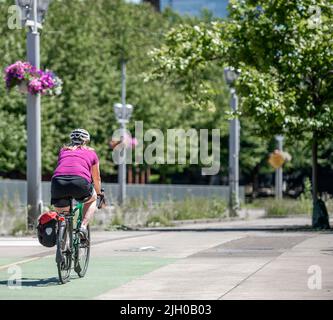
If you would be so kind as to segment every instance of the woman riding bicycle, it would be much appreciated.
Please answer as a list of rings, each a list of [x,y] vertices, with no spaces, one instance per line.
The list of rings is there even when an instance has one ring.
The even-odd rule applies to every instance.
[[[71,140],[70,144],[63,146],[59,152],[58,163],[53,175],[51,183],[51,204],[55,206],[55,209],[58,213],[63,212],[69,212],[71,199],[73,198],[80,202],[84,203],[83,212],[84,216],[80,230],[83,236],[87,237],[87,227],[93,216],[96,209],[96,205],[97,195],[101,195],[101,182],[99,166],[99,160],[97,155],[93,148],[87,146],[90,140],[90,135],[85,129],[74,129],[70,135]]]

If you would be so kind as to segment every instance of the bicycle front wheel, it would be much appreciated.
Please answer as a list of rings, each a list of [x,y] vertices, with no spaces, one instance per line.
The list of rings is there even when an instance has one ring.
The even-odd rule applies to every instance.
[[[90,229],[88,225],[87,230],[88,232],[87,239],[82,240],[78,234],[78,239],[77,244],[75,247],[75,256],[74,269],[76,273],[77,273],[79,277],[84,277],[87,271],[89,262],[90,254]]]
[[[60,222],[58,230],[57,249],[56,259],[58,271],[59,279],[62,284],[67,283],[70,279],[71,268],[72,262],[72,231],[69,223],[64,222]]]

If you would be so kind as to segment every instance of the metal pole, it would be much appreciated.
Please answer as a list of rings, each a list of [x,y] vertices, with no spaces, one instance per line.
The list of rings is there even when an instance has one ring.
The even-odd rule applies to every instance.
[[[229,136],[229,190],[230,188],[229,197],[229,207],[230,215],[233,216],[237,215],[237,211],[239,208],[240,203],[239,200],[239,159],[240,139],[239,141],[240,126],[238,118],[235,118],[230,121]],[[231,88],[231,108],[233,112],[238,111],[238,99],[235,88]]]
[[[28,93],[27,102],[27,181],[28,227],[29,231],[35,228],[36,219],[41,213],[43,204],[42,203],[41,176],[41,114],[40,116],[41,102],[40,95],[32,95]],[[37,0],[34,0],[34,18],[35,24],[29,31],[27,35],[27,59],[32,65],[39,69],[40,67],[40,37],[37,26]]]
[[[277,169],[276,168],[275,181],[275,195],[276,199],[282,199],[283,197],[283,171],[282,167]],[[276,136],[278,150],[283,151],[283,136]]]
[[[126,149],[125,146],[121,152],[121,158],[118,170],[118,185],[119,183],[118,200],[119,204],[123,204],[126,198]],[[125,111],[126,113],[125,107],[126,109],[126,62],[122,60],[122,119],[120,122],[121,126],[121,130],[122,140],[125,136],[126,132]]]

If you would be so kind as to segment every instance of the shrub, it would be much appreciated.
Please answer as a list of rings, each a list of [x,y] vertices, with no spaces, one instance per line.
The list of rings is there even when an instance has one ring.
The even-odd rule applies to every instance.
[[[163,215],[152,215],[154,216],[150,216],[147,221],[146,224],[148,227],[168,226],[173,226],[173,223],[169,220],[167,216]]]
[[[115,209],[115,216],[112,220],[111,225],[119,224],[132,226],[149,226],[156,225],[171,226],[173,220],[205,219],[210,218],[222,218],[226,217],[227,204],[223,200],[216,198],[198,198],[190,197],[183,200],[170,200],[159,203],[154,203],[150,200],[134,199],[128,200],[122,207],[116,206]]]
[[[312,212],[312,200],[306,200],[308,199],[301,200],[287,199],[283,199],[279,200],[270,198],[271,199],[261,199],[254,201],[251,207],[264,208],[268,217],[279,216],[304,215],[310,215]]]

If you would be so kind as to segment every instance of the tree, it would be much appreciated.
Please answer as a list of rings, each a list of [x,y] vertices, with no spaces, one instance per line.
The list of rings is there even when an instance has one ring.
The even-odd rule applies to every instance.
[[[169,110],[176,105],[181,106],[181,96],[167,84],[161,85],[157,82],[145,84],[141,75],[151,63],[146,52],[161,42],[161,34],[177,23],[177,16],[173,14],[162,15],[158,13],[148,4],[135,5],[119,0],[84,1],[74,0],[65,4],[60,1],[53,1],[50,6],[41,36],[41,67],[51,69],[64,80],[63,92],[60,97],[43,97],[42,106],[42,171],[45,178],[49,178],[55,168],[59,147],[68,141],[68,134],[74,127],[84,127],[91,133],[93,144],[100,157],[102,175],[107,176],[114,171],[108,140],[112,133],[118,126],[113,113],[113,104],[120,101],[121,89],[119,60],[124,52],[130,53],[128,65],[128,102],[135,106],[133,120],[144,120],[146,127],[156,126],[164,128],[176,121],[181,112],[174,112],[170,117]],[[26,104],[25,97],[14,91],[7,93],[4,84],[0,88],[0,175],[24,177],[26,169]],[[0,65],[1,70],[13,62],[26,59],[25,29],[8,29],[7,20],[13,14],[6,11],[13,4],[12,0],[1,1],[0,30],[2,36],[0,40],[0,51],[2,58]],[[122,36],[123,29],[128,29],[126,36]]]
[[[100,157],[102,176],[106,178],[115,173],[108,141],[113,132],[118,126],[112,108],[113,104],[121,101],[121,72],[120,63],[122,59],[127,59],[127,101],[135,106],[129,129],[133,130],[134,120],[144,120],[144,129],[159,128],[165,133],[167,129],[181,127],[187,128],[192,127],[200,128],[200,123],[211,128],[221,124],[222,110],[218,115],[211,113],[203,113],[195,108],[185,113],[187,102],[179,91],[163,81],[144,82],[144,74],[152,65],[151,59],[147,56],[147,52],[162,43],[164,33],[181,22],[192,23],[200,19],[183,18],[169,10],[158,14],[150,4],[131,4],[121,0],[109,0],[89,1],[73,0],[65,4],[60,1],[52,1],[41,33],[41,67],[54,71],[64,82],[62,95],[58,97],[42,97],[42,170],[44,179],[49,179],[55,167],[59,148],[68,141],[68,134],[74,127],[84,127],[91,133],[92,142]],[[26,170],[26,98],[15,91],[7,93],[3,84],[0,88],[0,176],[24,178]],[[14,2],[10,0],[1,1],[0,30],[2,36],[0,40],[0,52],[3,58],[0,63],[1,70],[13,62],[26,59],[25,30],[8,28],[7,19],[11,16],[6,9]],[[168,166],[156,164],[153,168],[165,175],[181,172],[190,166]],[[224,100],[223,96],[216,98]]]
[[[282,0],[268,1],[258,1],[250,0],[238,1],[234,0],[229,3],[229,19],[195,26],[183,25],[167,34],[165,45],[155,50],[153,58],[157,66],[152,72],[153,76],[158,77],[166,75],[176,77],[190,84],[193,80],[192,73],[205,69],[210,63],[215,62],[221,66],[230,65],[241,70],[241,74],[236,84],[238,90],[242,97],[241,115],[252,118],[257,125],[256,131],[262,135],[271,136],[282,133],[294,139],[309,139],[312,144],[312,178],[314,209],[313,225],[317,227],[328,227],[327,217],[322,223],[316,223],[317,217],[318,192],[317,187],[318,143],[332,133],[333,123],[333,49],[332,32],[333,12],[330,1],[326,0],[315,1],[309,0],[286,1]],[[203,94],[204,100],[208,101],[212,98]],[[192,94],[190,85],[188,85],[190,95]],[[194,80],[201,81],[200,77]]]

